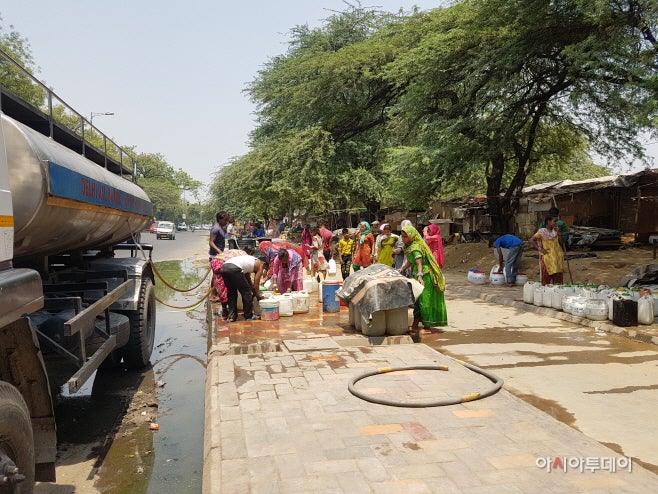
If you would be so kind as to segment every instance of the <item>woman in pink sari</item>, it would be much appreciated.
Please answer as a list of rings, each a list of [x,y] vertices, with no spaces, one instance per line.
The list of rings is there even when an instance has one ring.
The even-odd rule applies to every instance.
[[[440,232],[441,230],[439,226],[434,224],[430,224],[423,229],[423,233],[424,239],[433,255],[440,268],[443,268],[444,264],[444,255],[443,244]]]
[[[274,259],[273,263],[272,276],[276,278],[278,291],[285,294],[288,290],[297,291],[303,290],[302,258],[295,250],[282,248],[278,252]],[[270,278],[269,272],[266,281]]]

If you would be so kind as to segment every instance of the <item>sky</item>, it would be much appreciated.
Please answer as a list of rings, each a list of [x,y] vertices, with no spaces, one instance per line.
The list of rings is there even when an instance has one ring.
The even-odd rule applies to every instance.
[[[0,11],[4,32],[11,26],[27,40],[39,71],[36,75],[68,104],[89,118],[91,112],[115,114],[94,116],[94,125],[123,146],[136,146],[137,153],[160,153],[173,168],[183,170],[197,180],[209,185],[214,173],[233,158],[248,153],[247,140],[254,125],[254,106],[243,91],[272,57],[285,53],[292,28],[298,25],[317,27],[334,12],[346,10],[347,4],[341,0],[189,0],[185,2],[141,0],[90,1],[86,0],[24,0],[3,2]],[[386,11],[410,10],[414,4],[424,11],[437,7],[441,0],[373,0],[360,2],[363,7],[376,7]]]
[[[0,5],[1,24],[6,31],[11,26],[28,40],[40,78],[65,101],[83,115],[110,112],[115,115],[94,116],[94,125],[123,146],[136,146],[137,153],[160,153],[173,168],[183,170],[199,181],[209,185],[215,172],[233,158],[248,153],[247,141],[254,124],[254,106],[243,91],[270,58],[285,53],[292,27],[305,24],[318,28],[333,12],[346,10],[347,6],[343,0],[246,0],[227,2],[219,0],[190,0],[183,2],[139,0],[90,1],[86,0],[13,0]],[[442,0],[362,0],[361,5],[388,11],[409,10],[415,5],[424,11],[440,6]],[[652,143],[653,155],[658,155],[658,145]]]

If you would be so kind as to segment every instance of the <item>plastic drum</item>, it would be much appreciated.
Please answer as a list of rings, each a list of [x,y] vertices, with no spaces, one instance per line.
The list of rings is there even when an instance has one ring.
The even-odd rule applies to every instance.
[[[326,280],[322,282],[322,296],[323,312],[340,312],[340,301],[337,296],[337,291],[342,285],[342,281]]]

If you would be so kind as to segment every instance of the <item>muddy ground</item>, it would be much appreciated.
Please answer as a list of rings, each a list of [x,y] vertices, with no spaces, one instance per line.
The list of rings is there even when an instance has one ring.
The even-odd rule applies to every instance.
[[[619,286],[620,280],[634,269],[646,264],[658,263],[658,259],[653,259],[653,248],[647,245],[634,245],[631,238],[625,238],[621,248],[615,249],[598,250],[594,248],[571,249],[568,253],[571,257],[581,254],[593,254],[595,257],[571,258],[565,267],[564,278],[564,283],[586,283],[603,284],[611,286]],[[448,244],[445,247],[445,263],[444,270],[447,274],[462,275],[466,279],[469,269],[477,269],[489,273],[492,267],[497,264],[493,251],[486,242],[474,243]],[[526,244],[520,267],[520,272],[526,274],[530,280],[539,280],[539,270],[537,252]]]

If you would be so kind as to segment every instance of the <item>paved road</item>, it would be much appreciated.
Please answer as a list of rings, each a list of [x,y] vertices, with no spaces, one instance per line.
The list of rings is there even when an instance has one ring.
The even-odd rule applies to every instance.
[[[458,295],[449,295],[447,303],[450,324],[445,333],[426,336],[422,341],[442,352],[458,357],[500,375],[505,381],[506,388],[544,411],[622,454],[637,458],[653,471],[658,473],[658,431],[653,427],[658,399],[658,347],[545,316]]]

